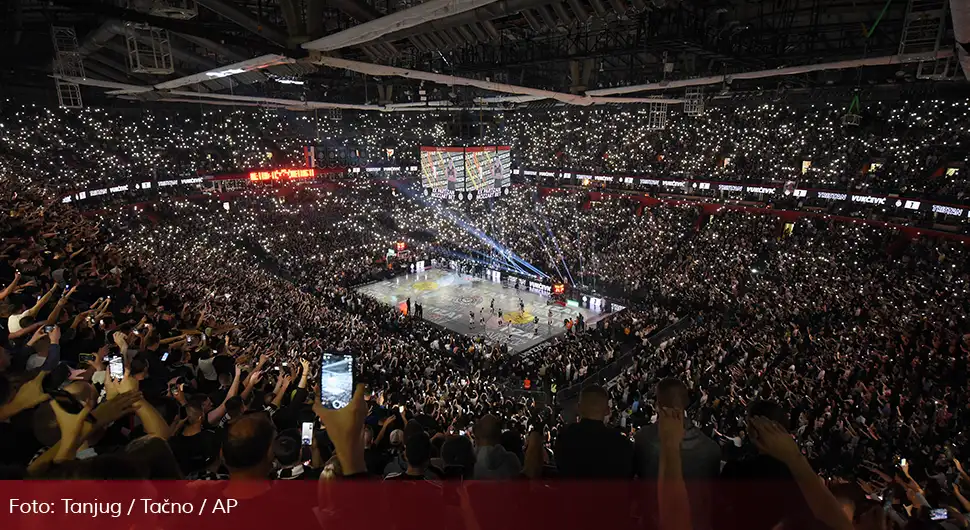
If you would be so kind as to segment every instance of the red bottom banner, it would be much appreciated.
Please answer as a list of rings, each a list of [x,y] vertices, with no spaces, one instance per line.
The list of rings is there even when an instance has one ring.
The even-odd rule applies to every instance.
[[[612,482],[472,481],[456,482],[349,480],[345,481],[286,481],[268,482],[218,481],[91,482],[43,481],[1,482],[0,529],[82,530],[147,529],[212,529],[353,528],[375,530],[443,528],[461,530],[569,529],[656,528],[658,517],[657,488],[649,482]],[[761,483],[739,486],[689,484],[693,529],[710,528],[714,518],[719,519],[717,528],[761,528],[747,517],[769,518],[761,523],[794,517],[805,521],[797,485],[781,484],[774,488]],[[726,498],[732,499],[732,509],[725,513],[718,506]],[[725,518],[746,518],[725,524]]]

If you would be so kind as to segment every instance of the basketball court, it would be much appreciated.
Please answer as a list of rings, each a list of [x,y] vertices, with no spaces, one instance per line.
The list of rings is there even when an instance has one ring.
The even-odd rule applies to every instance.
[[[406,275],[360,287],[357,291],[403,311],[407,310],[406,302],[409,297],[413,308],[415,303],[422,304],[424,319],[465,335],[485,335],[488,341],[508,343],[511,350],[521,352],[564,332],[564,319],[574,319],[581,313],[589,327],[608,314],[584,307],[563,306],[549,303],[549,298],[532,292],[506,287],[484,279],[442,270],[433,269],[420,273]],[[539,316],[538,336],[534,331],[534,319]],[[495,314],[490,314],[490,301],[495,300]],[[469,312],[474,312],[474,325],[469,326]],[[506,323],[500,323],[498,315],[500,309]],[[552,310],[551,327],[547,323],[549,310]],[[519,307],[520,297],[524,305],[524,313]],[[482,317],[486,318],[484,326],[479,322]],[[507,324],[511,316],[512,325]]]

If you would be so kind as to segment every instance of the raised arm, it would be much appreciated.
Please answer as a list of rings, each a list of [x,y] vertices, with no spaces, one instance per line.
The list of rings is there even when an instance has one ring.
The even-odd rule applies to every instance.
[[[748,421],[749,435],[760,450],[784,463],[792,474],[814,516],[820,521],[835,530],[853,530],[853,523],[845,514],[838,501],[814,471],[799,450],[790,434],[780,425],[766,418],[756,417]]]
[[[56,283],[46,294],[42,296],[32,308],[27,311],[28,315],[36,317],[40,310],[49,300],[53,295],[57,288]]]
[[[230,398],[235,397],[238,393],[241,375],[241,367],[236,364],[234,378],[224,401],[217,407],[208,413],[207,418],[209,425],[214,424],[220,420],[226,413],[226,403]]]
[[[15,291],[20,280],[21,276],[19,271],[17,271],[12,282],[2,291],[0,291],[0,300],[5,299]]]
[[[658,412],[660,451],[658,493],[660,530],[691,530],[691,516],[688,495],[682,472],[681,445],[684,435],[684,413],[682,409],[661,408]]]

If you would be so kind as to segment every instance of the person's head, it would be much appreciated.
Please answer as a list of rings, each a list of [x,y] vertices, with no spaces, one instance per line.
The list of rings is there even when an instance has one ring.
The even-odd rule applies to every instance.
[[[460,467],[467,471],[473,470],[476,459],[473,446],[471,442],[467,436],[449,436],[445,441],[441,448],[441,457],[446,467]]]
[[[201,394],[196,394],[187,397],[185,407],[187,424],[192,425],[201,423],[204,412],[205,402],[207,398]]]
[[[609,414],[609,399],[608,394],[605,388],[599,385],[590,385],[581,391],[579,403],[579,414],[582,419],[587,419],[599,421],[604,421]]]
[[[658,407],[669,408],[686,409],[689,404],[689,394],[686,385],[678,379],[674,378],[666,378],[658,382],[656,389],[656,402]]]
[[[411,436],[405,443],[405,459],[408,464],[408,468],[409,472],[423,472],[428,466],[430,462],[432,446],[428,435],[422,431]]]
[[[273,442],[276,432],[272,422],[265,414],[252,414],[243,417],[229,425],[222,449],[223,460],[229,469],[231,478],[246,478],[263,479],[267,477],[272,469],[273,457]]]
[[[130,371],[130,375],[140,381],[148,377],[149,361],[143,353],[139,353],[132,358],[129,369]]]
[[[27,315],[19,318],[19,324],[21,328],[26,328],[35,323],[35,317],[32,315]]]
[[[226,400],[225,407],[226,407],[226,411],[230,418],[234,420],[240,418],[245,412],[245,407],[242,398],[238,396],[234,396]]]
[[[178,462],[167,442],[160,438],[153,436],[143,436],[130,442],[126,447],[125,452],[129,459],[138,469],[140,475],[152,480],[179,480],[183,478]]]
[[[299,438],[300,432],[283,431],[276,439],[273,443],[273,453],[276,460],[281,467],[291,467],[299,463],[302,447],[301,441]]]
[[[404,440],[404,431],[400,429],[396,429],[391,432],[389,440],[392,446],[396,448],[403,446]]]
[[[495,415],[489,414],[484,416],[475,424],[474,429],[475,442],[479,447],[499,445],[501,442],[501,422]]]

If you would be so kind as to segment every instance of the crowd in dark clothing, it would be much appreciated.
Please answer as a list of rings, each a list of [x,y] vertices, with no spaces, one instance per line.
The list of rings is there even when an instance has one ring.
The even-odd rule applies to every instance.
[[[657,481],[656,523],[667,528],[715,528],[743,518],[746,528],[838,527],[867,523],[875,504],[901,529],[925,522],[932,508],[953,508],[945,524],[964,527],[969,506],[958,489],[970,481],[958,466],[966,451],[968,323],[968,262],[964,245],[929,238],[910,241],[892,230],[819,218],[799,220],[788,234],[777,217],[730,212],[707,218],[697,208],[663,205],[641,211],[620,200],[576,209],[576,197],[554,196],[533,205],[530,190],[517,190],[503,203],[459,209],[415,202],[390,189],[366,184],[342,194],[312,194],[287,201],[254,193],[234,201],[228,211],[215,201],[165,201],[146,211],[87,218],[49,194],[4,182],[0,272],[5,344],[0,352],[0,464],[6,477],[374,480],[635,479]],[[414,257],[444,247],[468,254],[485,249],[460,223],[471,224],[546,270],[569,269],[584,281],[626,285],[639,299],[598,326],[575,326],[544,350],[526,356],[447,330],[358,294],[351,286],[395,262],[384,251],[420,227],[429,235],[408,240]],[[360,385],[349,405],[336,411],[320,405],[320,355],[325,352],[354,355]],[[575,404],[557,400],[552,387],[583,386]],[[682,318],[687,325],[657,345],[648,338]],[[614,379],[596,380],[597,371],[620,360],[628,362]],[[523,392],[513,381],[542,381],[542,392]],[[540,239],[557,237],[558,254],[548,254]],[[550,229],[541,238],[533,228],[540,223]]]

